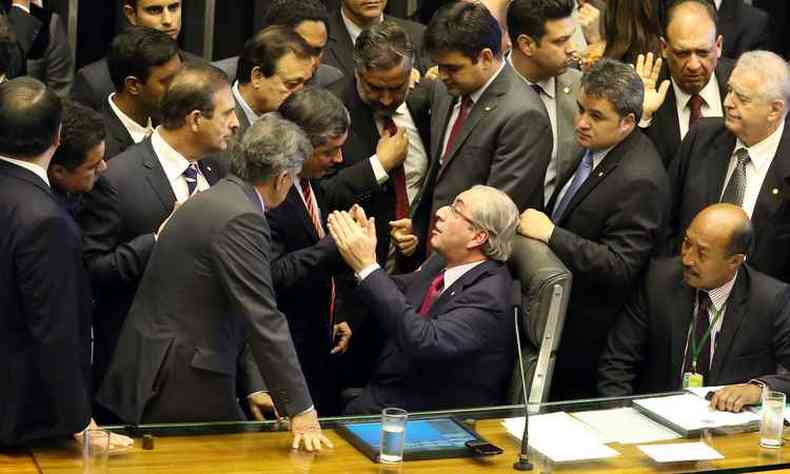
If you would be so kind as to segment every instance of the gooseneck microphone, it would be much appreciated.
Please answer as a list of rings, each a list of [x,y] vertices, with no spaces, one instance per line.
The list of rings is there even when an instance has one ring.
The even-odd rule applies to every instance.
[[[513,469],[521,471],[528,471],[533,469],[533,465],[529,462],[528,453],[528,394],[526,388],[526,380],[520,336],[520,324],[522,292],[521,291],[521,284],[519,280],[514,280],[512,287],[511,300],[513,307],[515,332],[517,345],[518,356],[524,401],[524,411],[525,423],[520,452],[516,462],[513,465]]]

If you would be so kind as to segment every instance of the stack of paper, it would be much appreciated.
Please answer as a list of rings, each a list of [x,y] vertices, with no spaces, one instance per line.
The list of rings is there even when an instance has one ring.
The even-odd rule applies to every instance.
[[[614,409],[577,412],[571,415],[580,420],[597,432],[604,443],[617,442],[623,444],[634,444],[675,439],[681,438],[679,434],[650,419],[633,408],[618,408]]]
[[[633,402],[635,407],[652,418],[685,435],[704,429],[743,426],[759,423],[759,415],[751,411],[744,411],[740,413],[735,413],[713,410],[710,406],[708,401],[691,393],[686,394],[637,400]]]
[[[618,452],[606,446],[601,438],[583,423],[562,412],[548,414],[529,416],[529,445],[550,459],[555,462],[578,461],[613,457],[618,456]],[[520,440],[524,430],[524,417],[504,419],[503,424],[509,433]]]
[[[711,447],[701,442],[695,442],[691,443],[680,443],[653,445],[641,445],[637,447],[655,461],[660,463],[671,462],[686,462],[693,461],[722,459],[725,457]]]

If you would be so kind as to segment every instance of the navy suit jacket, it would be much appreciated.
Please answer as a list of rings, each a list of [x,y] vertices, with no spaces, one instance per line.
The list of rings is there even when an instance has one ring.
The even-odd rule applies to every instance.
[[[49,187],[35,174],[18,166],[0,160],[0,249],[0,358],[3,366],[0,377],[0,446],[23,444],[37,439],[69,435],[84,429],[90,421],[90,401],[87,381],[90,316],[90,286],[82,266],[79,230],[66,210],[61,207]]]
[[[382,270],[376,270],[361,282],[360,287],[374,316],[390,336],[379,358],[374,376],[359,398],[353,400],[345,410],[350,413],[375,413],[388,406],[396,406],[410,411],[433,410],[495,405],[502,402],[515,360],[515,335],[510,303],[512,279],[506,265],[493,261],[487,261],[475,267],[442,292],[432,305],[427,318],[416,313],[434,277],[445,268],[443,259],[436,255],[427,261],[419,271],[391,278]]]

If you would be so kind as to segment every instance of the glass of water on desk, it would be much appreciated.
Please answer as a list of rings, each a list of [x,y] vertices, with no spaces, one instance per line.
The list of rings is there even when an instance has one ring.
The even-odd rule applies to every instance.
[[[379,462],[387,464],[394,464],[402,462],[403,456],[405,433],[406,425],[408,414],[405,410],[397,408],[385,408],[382,412],[382,427],[380,449]]]
[[[762,404],[762,415],[760,435],[760,446],[767,448],[777,448],[781,447],[784,424],[784,412],[786,397],[784,393],[773,391],[767,389],[763,391]]]

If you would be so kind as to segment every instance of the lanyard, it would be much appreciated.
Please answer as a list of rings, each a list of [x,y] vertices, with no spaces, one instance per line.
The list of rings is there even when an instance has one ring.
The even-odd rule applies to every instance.
[[[714,309],[714,317],[709,326],[703,335],[698,347],[693,328],[691,332],[692,346],[692,369],[696,374],[697,370],[697,362],[701,351],[707,340],[710,336],[715,325],[721,316],[726,306],[725,302],[718,311]],[[699,310],[694,320],[694,327],[696,326],[699,315]]]

